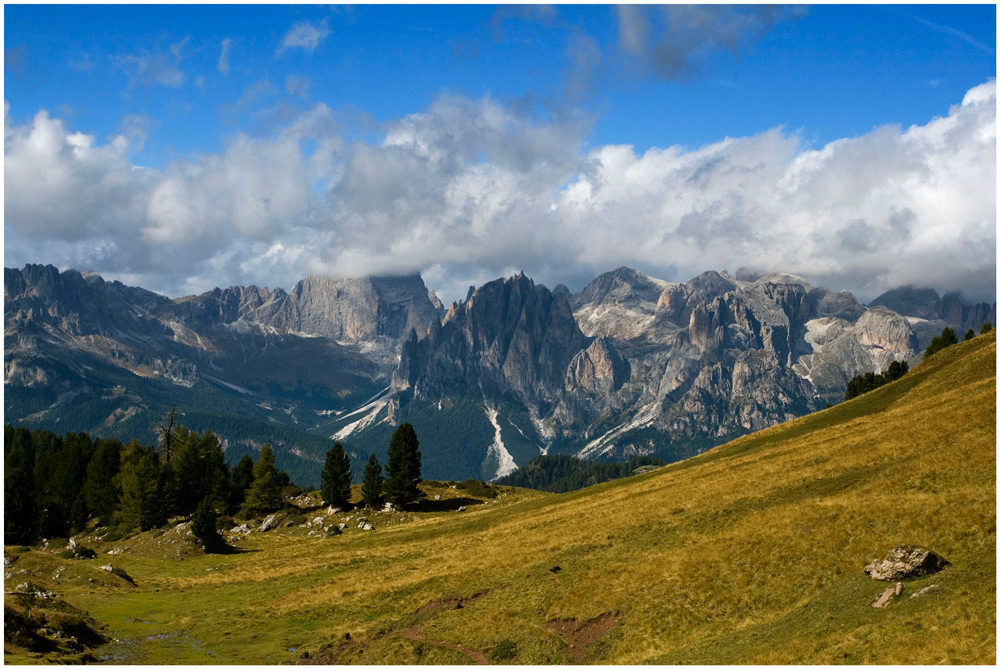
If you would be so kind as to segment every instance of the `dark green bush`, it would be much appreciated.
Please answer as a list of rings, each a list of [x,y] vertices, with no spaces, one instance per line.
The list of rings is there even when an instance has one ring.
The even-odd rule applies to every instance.
[[[497,497],[498,493],[486,483],[480,480],[474,479],[469,479],[456,485],[456,488],[464,491],[475,497],[486,498],[492,499]]]
[[[492,663],[500,663],[512,660],[516,657],[517,653],[516,643],[508,639],[504,639],[497,644],[490,653],[489,658]]]

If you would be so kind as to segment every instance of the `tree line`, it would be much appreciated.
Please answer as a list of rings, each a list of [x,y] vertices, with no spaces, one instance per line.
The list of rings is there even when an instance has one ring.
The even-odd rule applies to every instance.
[[[632,475],[636,469],[645,466],[661,466],[666,463],[661,459],[653,456],[637,456],[627,462],[596,462],[562,454],[538,456],[522,467],[495,482],[499,485],[504,485],[529,488],[558,493],[571,491],[606,481]]]
[[[146,530],[165,525],[174,516],[192,517],[192,532],[209,546],[220,540],[215,529],[219,514],[237,514],[248,517],[282,508],[285,494],[300,490],[291,485],[288,475],[275,467],[275,456],[270,444],[264,444],[256,460],[245,454],[235,466],[227,466],[219,438],[208,431],[200,433],[173,425],[173,413],[159,450],[134,440],[124,444],[116,439],[94,439],[85,433],[68,433],[62,437],[47,431],[5,426],[4,512],[5,544],[25,544],[41,537],[64,537],[84,530],[92,520],[109,529],[112,537],[123,535],[135,529]]]
[[[361,486],[361,505],[372,508],[379,508],[385,500],[396,506],[401,507],[414,503],[424,495],[417,486],[421,481],[421,456],[417,434],[410,423],[402,423],[394,432],[390,441],[385,469],[386,477],[381,476],[383,471],[376,455],[372,453],[365,468]],[[351,476],[349,459],[340,442],[335,442],[332,448],[327,452],[321,478],[321,492],[323,501],[334,507],[344,509],[350,507],[351,491]]]

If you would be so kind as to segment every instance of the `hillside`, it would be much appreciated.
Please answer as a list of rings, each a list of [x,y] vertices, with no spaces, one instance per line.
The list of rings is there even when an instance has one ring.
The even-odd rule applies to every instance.
[[[777,663],[988,664],[996,663],[996,331],[934,354],[899,380],[832,408],[744,437],[678,464],[558,496],[508,488],[500,498],[467,504],[469,510],[374,516],[375,531],[346,530],[340,537],[311,537],[297,527],[247,535],[238,553],[170,560],[138,547],[151,545],[149,536],[98,547],[101,552],[128,545],[124,553],[97,558],[127,570],[138,587],[126,588],[84,578],[95,562],[65,561],[75,578],[51,579],[60,559],[37,549],[20,555],[9,584],[30,578],[106,625],[106,635],[122,640],[94,651],[104,661],[159,663],[274,663],[304,660],[325,663],[469,663],[473,662],[663,664]],[[887,585],[866,576],[864,566],[899,544],[925,545],[951,562],[938,574],[906,580],[904,595],[882,610],[870,606]],[[6,654],[6,663],[39,661],[31,656]],[[909,596],[930,584],[939,586],[924,598]]]

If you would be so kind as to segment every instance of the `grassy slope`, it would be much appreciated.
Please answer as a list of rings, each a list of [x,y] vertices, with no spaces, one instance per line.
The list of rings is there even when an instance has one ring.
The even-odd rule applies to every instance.
[[[66,599],[108,625],[111,635],[131,642],[119,648],[123,660],[153,662],[266,663],[289,661],[332,643],[325,658],[358,663],[463,663],[490,653],[502,640],[515,642],[514,662],[531,664],[573,661],[611,663],[996,663],[996,466],[995,333],[944,350],[897,382],[833,408],[732,442],[698,457],[650,473],[562,495],[520,492],[463,513],[443,512],[327,540],[257,533],[241,545],[248,552],[173,562],[127,555],[114,557],[140,584],[136,591],[67,585]],[[901,543],[923,544],[953,563],[941,573],[907,582],[905,596],[882,611],[869,606],[886,586],[864,575],[863,565]],[[621,618],[597,643],[570,649],[550,625],[562,619],[586,621],[610,612]],[[911,600],[907,595],[932,582],[940,586],[932,595]],[[458,608],[454,601],[487,592]]]

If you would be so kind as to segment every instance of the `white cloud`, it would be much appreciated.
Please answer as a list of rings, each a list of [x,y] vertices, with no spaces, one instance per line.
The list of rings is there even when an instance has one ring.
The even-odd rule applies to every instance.
[[[672,146],[639,153],[629,146],[580,147],[588,128],[584,122],[535,123],[491,99],[440,98],[427,109],[390,123],[380,143],[347,143],[331,109],[317,104],[268,138],[238,135],[222,153],[174,163],[163,170],[141,170],[128,163],[129,148],[141,135],[119,136],[101,144],[41,112],[25,126],[13,126],[5,113],[5,262],[43,262],[93,268],[173,295],[237,283],[289,286],[310,271],[340,276],[423,271],[445,301],[464,298],[468,285],[518,269],[551,287],[562,281],[575,289],[600,272],[625,264],[671,280],[684,280],[707,269],[736,269],[743,266],[800,273],[818,285],[852,290],[866,300],[891,287],[909,283],[964,290],[969,297],[994,300],[996,263],[996,84],[992,81],[972,89],[947,115],[909,128],[886,126],[812,150],[796,134],[776,128],[694,149]]]
[[[190,38],[186,37],[182,40],[168,46],[169,54],[165,54],[158,50],[152,52],[144,50],[136,54],[121,54],[111,57],[113,68],[122,70],[128,76],[130,87],[139,84],[144,86],[159,85],[176,88],[182,86],[186,79],[186,75],[180,68],[180,64],[183,59],[183,50]]]
[[[328,25],[328,17],[319,22],[301,21],[297,23],[285,34],[279,47],[276,52],[276,56],[280,56],[287,50],[291,48],[301,48],[311,53],[324,41],[331,31]]]

